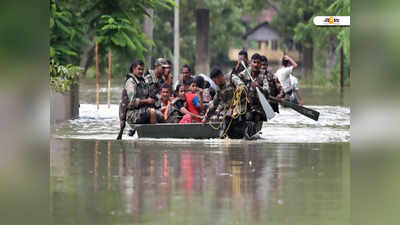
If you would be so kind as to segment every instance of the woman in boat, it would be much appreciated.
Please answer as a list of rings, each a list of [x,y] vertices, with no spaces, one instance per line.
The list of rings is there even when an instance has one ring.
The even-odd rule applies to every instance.
[[[166,122],[169,123],[177,123],[182,120],[182,118],[186,115],[188,115],[188,117],[198,117],[198,116],[192,113],[187,109],[187,105],[185,97],[185,89],[184,85],[178,84],[175,91],[173,100],[171,100],[171,102],[168,108],[167,118]]]

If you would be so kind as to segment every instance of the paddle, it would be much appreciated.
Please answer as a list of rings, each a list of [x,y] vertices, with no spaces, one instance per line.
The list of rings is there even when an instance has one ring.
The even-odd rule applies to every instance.
[[[296,111],[303,115],[316,121],[318,121],[319,115],[320,114],[319,112],[312,109],[307,108],[293,103],[292,102],[281,99],[278,101],[275,97],[271,97],[270,95],[269,99],[278,102],[283,106],[291,108]]]
[[[275,115],[275,113],[271,106],[268,102],[264,95],[259,89],[260,88],[256,87],[257,95],[259,100],[268,120],[272,119]],[[247,73],[253,83],[254,81],[254,80],[251,75],[243,61],[241,61],[241,63],[244,67],[247,72]]]

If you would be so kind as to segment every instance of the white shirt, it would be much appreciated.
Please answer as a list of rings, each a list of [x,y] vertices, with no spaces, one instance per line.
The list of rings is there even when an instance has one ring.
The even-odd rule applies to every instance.
[[[291,85],[290,74],[291,74],[293,70],[293,66],[288,66],[290,67],[282,67],[276,71],[275,75],[277,76],[285,92],[289,91],[291,89]]]
[[[298,83],[298,79],[294,76],[291,74],[290,75],[291,86],[293,90],[293,91],[297,91],[299,90]]]

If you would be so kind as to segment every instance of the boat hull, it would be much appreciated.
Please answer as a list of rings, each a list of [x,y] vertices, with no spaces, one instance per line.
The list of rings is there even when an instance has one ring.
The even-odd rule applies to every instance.
[[[134,129],[135,129],[139,138],[183,138],[198,139],[202,139],[219,138],[219,130],[212,128],[209,124],[195,123],[187,124],[165,123],[161,123],[159,124],[139,124],[129,125]],[[212,123],[213,127],[218,127],[220,123]]]

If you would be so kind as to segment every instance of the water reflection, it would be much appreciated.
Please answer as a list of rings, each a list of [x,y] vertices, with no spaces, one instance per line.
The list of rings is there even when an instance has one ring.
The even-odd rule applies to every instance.
[[[128,143],[109,141],[85,141],[53,139],[51,143],[51,215],[53,224],[269,224],[347,224],[349,215],[349,144],[259,144],[206,146],[202,144],[196,146],[134,142]]]

